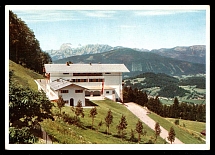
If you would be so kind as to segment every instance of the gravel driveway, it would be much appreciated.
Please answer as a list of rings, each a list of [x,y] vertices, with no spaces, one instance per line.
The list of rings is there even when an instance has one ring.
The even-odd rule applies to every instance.
[[[156,122],[148,116],[147,115],[147,110],[141,106],[135,103],[131,102],[127,103],[124,103],[129,110],[134,114],[147,125],[152,129],[154,130],[155,124]],[[169,142],[167,138],[168,136],[168,131],[161,126],[160,125],[161,130],[160,137],[161,137],[166,140],[166,141],[170,143],[170,140]],[[175,141],[171,144],[183,144],[179,139],[175,138]]]

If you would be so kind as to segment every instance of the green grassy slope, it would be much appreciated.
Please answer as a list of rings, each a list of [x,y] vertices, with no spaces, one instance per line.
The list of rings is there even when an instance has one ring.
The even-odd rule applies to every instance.
[[[34,81],[34,79],[42,79],[43,77],[42,75],[35,72],[29,69],[25,68],[22,66],[17,64],[10,60],[9,61],[9,70],[13,70],[14,72],[14,81],[19,84],[23,86],[24,87],[29,87],[33,89],[34,90],[38,90],[37,85]]]
[[[98,123],[102,120],[103,122],[109,108],[113,113],[113,122],[110,127],[111,134],[109,135],[106,134],[106,127],[104,123],[98,131],[90,129],[92,120],[89,115],[90,108],[84,108],[85,117],[81,119],[86,129],[82,129],[75,127],[77,126],[70,125],[62,121],[52,121],[46,120],[41,123],[44,129],[51,135],[57,139],[57,141],[64,141],[65,143],[80,144],[84,143],[101,144],[121,144],[134,143],[129,141],[131,129],[135,130],[136,125],[138,118],[130,112],[127,108],[122,105],[115,102],[108,100],[103,101],[92,101],[99,106],[97,106],[97,110],[98,114],[95,119],[94,124],[94,128],[97,129]],[[175,126],[172,119],[166,119],[152,113],[149,116],[160,123],[164,128],[168,130],[173,125],[176,132],[176,136],[183,142],[187,144],[201,144],[205,142],[200,139],[200,135],[196,135],[196,132],[198,132],[205,128],[205,123],[193,122],[195,121],[189,122],[184,120],[179,122],[186,124],[186,128],[179,126]],[[43,76],[21,66],[9,60],[9,70],[14,70],[14,80],[25,87],[29,87],[37,91],[37,86],[33,79],[38,79],[43,78]],[[126,130],[127,134],[125,140],[121,140],[120,138],[117,138],[117,133],[116,126],[119,122],[122,114],[124,114],[126,117],[128,125]],[[146,136],[141,136],[141,143],[146,143],[154,138],[154,131],[147,126],[143,123],[144,128],[147,132]],[[74,114],[69,107],[65,107],[61,110],[71,115],[75,115]],[[156,143],[163,144],[164,140],[159,136]],[[58,112],[58,108],[54,107],[53,108],[54,113]],[[135,133],[135,137],[137,138],[137,133]]]
[[[163,127],[168,131],[169,131],[171,126],[173,126],[174,129],[176,134],[176,137],[184,143],[187,144],[205,144],[205,141],[202,140],[202,138],[204,139],[205,137],[198,133],[202,130],[205,129],[206,125],[206,123],[196,122],[195,121],[179,120],[179,125],[175,125],[174,122],[175,119],[169,118],[164,118],[154,113],[150,113],[152,114],[147,115],[154,120],[158,121],[162,127]],[[182,126],[183,122],[185,125],[185,127]]]
[[[138,119],[135,115],[128,110],[124,105],[108,100],[104,100],[100,101],[93,101],[96,105],[98,114],[96,116],[94,123],[94,130],[91,129],[92,118],[89,116],[90,108],[84,108],[85,117],[81,119],[85,127],[84,129],[79,128],[73,125],[70,125],[62,121],[53,121],[47,120],[42,123],[43,128],[51,135],[56,138],[59,143],[82,144],[82,143],[91,144],[133,144],[138,142],[130,142],[129,140],[131,132],[131,129],[135,130]],[[126,118],[128,125],[126,131],[126,138],[123,140],[117,137],[117,131],[116,127],[121,119],[122,114],[126,116]],[[110,133],[112,134],[106,135],[106,126],[104,123],[98,130],[98,123],[102,120],[105,124],[105,118],[109,109],[111,109],[113,116],[113,122],[110,126]],[[147,132],[146,136],[141,136],[141,144],[146,143],[150,140],[154,141],[154,131],[147,126],[143,122],[143,127]],[[74,114],[69,107],[65,107],[61,110],[73,116]],[[156,144],[163,144],[164,140],[160,137],[158,137]],[[60,111],[56,108],[53,108],[54,113]],[[135,131],[135,138],[139,137]]]

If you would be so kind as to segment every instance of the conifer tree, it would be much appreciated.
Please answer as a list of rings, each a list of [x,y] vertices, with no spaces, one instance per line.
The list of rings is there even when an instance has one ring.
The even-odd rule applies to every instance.
[[[136,125],[136,129],[135,130],[137,131],[138,135],[138,143],[140,143],[141,137],[141,136],[143,133],[143,125],[141,121],[139,119]]]
[[[72,107],[71,108],[71,109],[75,114],[78,118],[81,114],[81,116],[83,119],[85,115],[84,116],[84,111],[82,106],[82,102],[79,100],[76,106],[74,107],[76,108]]]
[[[121,119],[119,123],[116,128],[117,128],[118,132],[118,133],[121,137],[122,139],[125,134],[124,131],[127,127],[128,123],[127,125],[126,117],[123,115],[122,114]]]
[[[92,119],[92,124],[91,129],[93,129],[94,119],[98,113],[97,114],[97,110],[96,107],[93,107],[90,111],[90,115],[89,115]]]
[[[171,142],[171,145],[173,141],[174,143],[175,137],[176,135],[173,127],[171,127],[169,132],[168,135],[167,139]]]
[[[157,122],[156,121],[155,128],[155,143],[157,139],[157,138],[160,134],[161,133],[160,124]]]
[[[173,105],[174,118],[178,118],[180,114],[179,103],[178,99],[179,98],[175,97]]]
[[[105,119],[107,130],[107,135],[109,133],[109,129],[110,125],[113,121],[113,118],[112,111],[109,109],[107,113],[107,117],[106,115]]]
[[[59,95],[57,102],[57,105],[60,111],[60,115],[61,113],[62,106],[63,108],[65,105],[65,101],[63,99],[62,95]]]

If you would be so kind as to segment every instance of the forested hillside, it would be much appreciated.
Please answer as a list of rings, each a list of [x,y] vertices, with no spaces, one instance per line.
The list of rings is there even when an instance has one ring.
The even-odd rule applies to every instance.
[[[25,67],[35,71],[35,72],[42,73],[43,71],[43,66],[44,64],[52,62],[52,60],[49,54],[41,50],[39,42],[35,37],[34,32],[28,27],[26,23],[19,18],[11,11],[9,11],[9,59],[13,61],[18,64],[20,64]]]
[[[200,76],[194,75],[190,77],[177,78],[163,73],[157,73],[147,72],[136,76],[129,78],[124,79],[124,87],[130,87],[134,89],[136,88],[140,90],[145,91],[149,94],[152,95],[152,94],[162,96],[162,97],[173,98],[176,96],[183,97],[183,96],[187,96],[187,98],[200,98],[205,99],[205,94],[203,90],[205,90],[206,80],[205,76]],[[195,88],[196,90],[193,89]]]

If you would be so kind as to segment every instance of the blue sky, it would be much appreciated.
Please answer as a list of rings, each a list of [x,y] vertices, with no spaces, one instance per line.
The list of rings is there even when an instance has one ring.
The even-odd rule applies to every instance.
[[[58,50],[63,43],[71,43],[71,47],[77,47],[81,45],[94,44],[107,44],[111,46],[121,46],[135,48],[142,48],[150,50],[152,49],[167,48],[171,48],[177,46],[206,45],[206,10],[207,6],[193,6],[192,8],[187,6],[132,6],[128,7],[122,6],[74,6],[15,6],[9,6],[9,10],[12,10],[17,16],[23,20],[34,33],[36,38],[40,43],[41,50],[52,50],[50,49]]]

